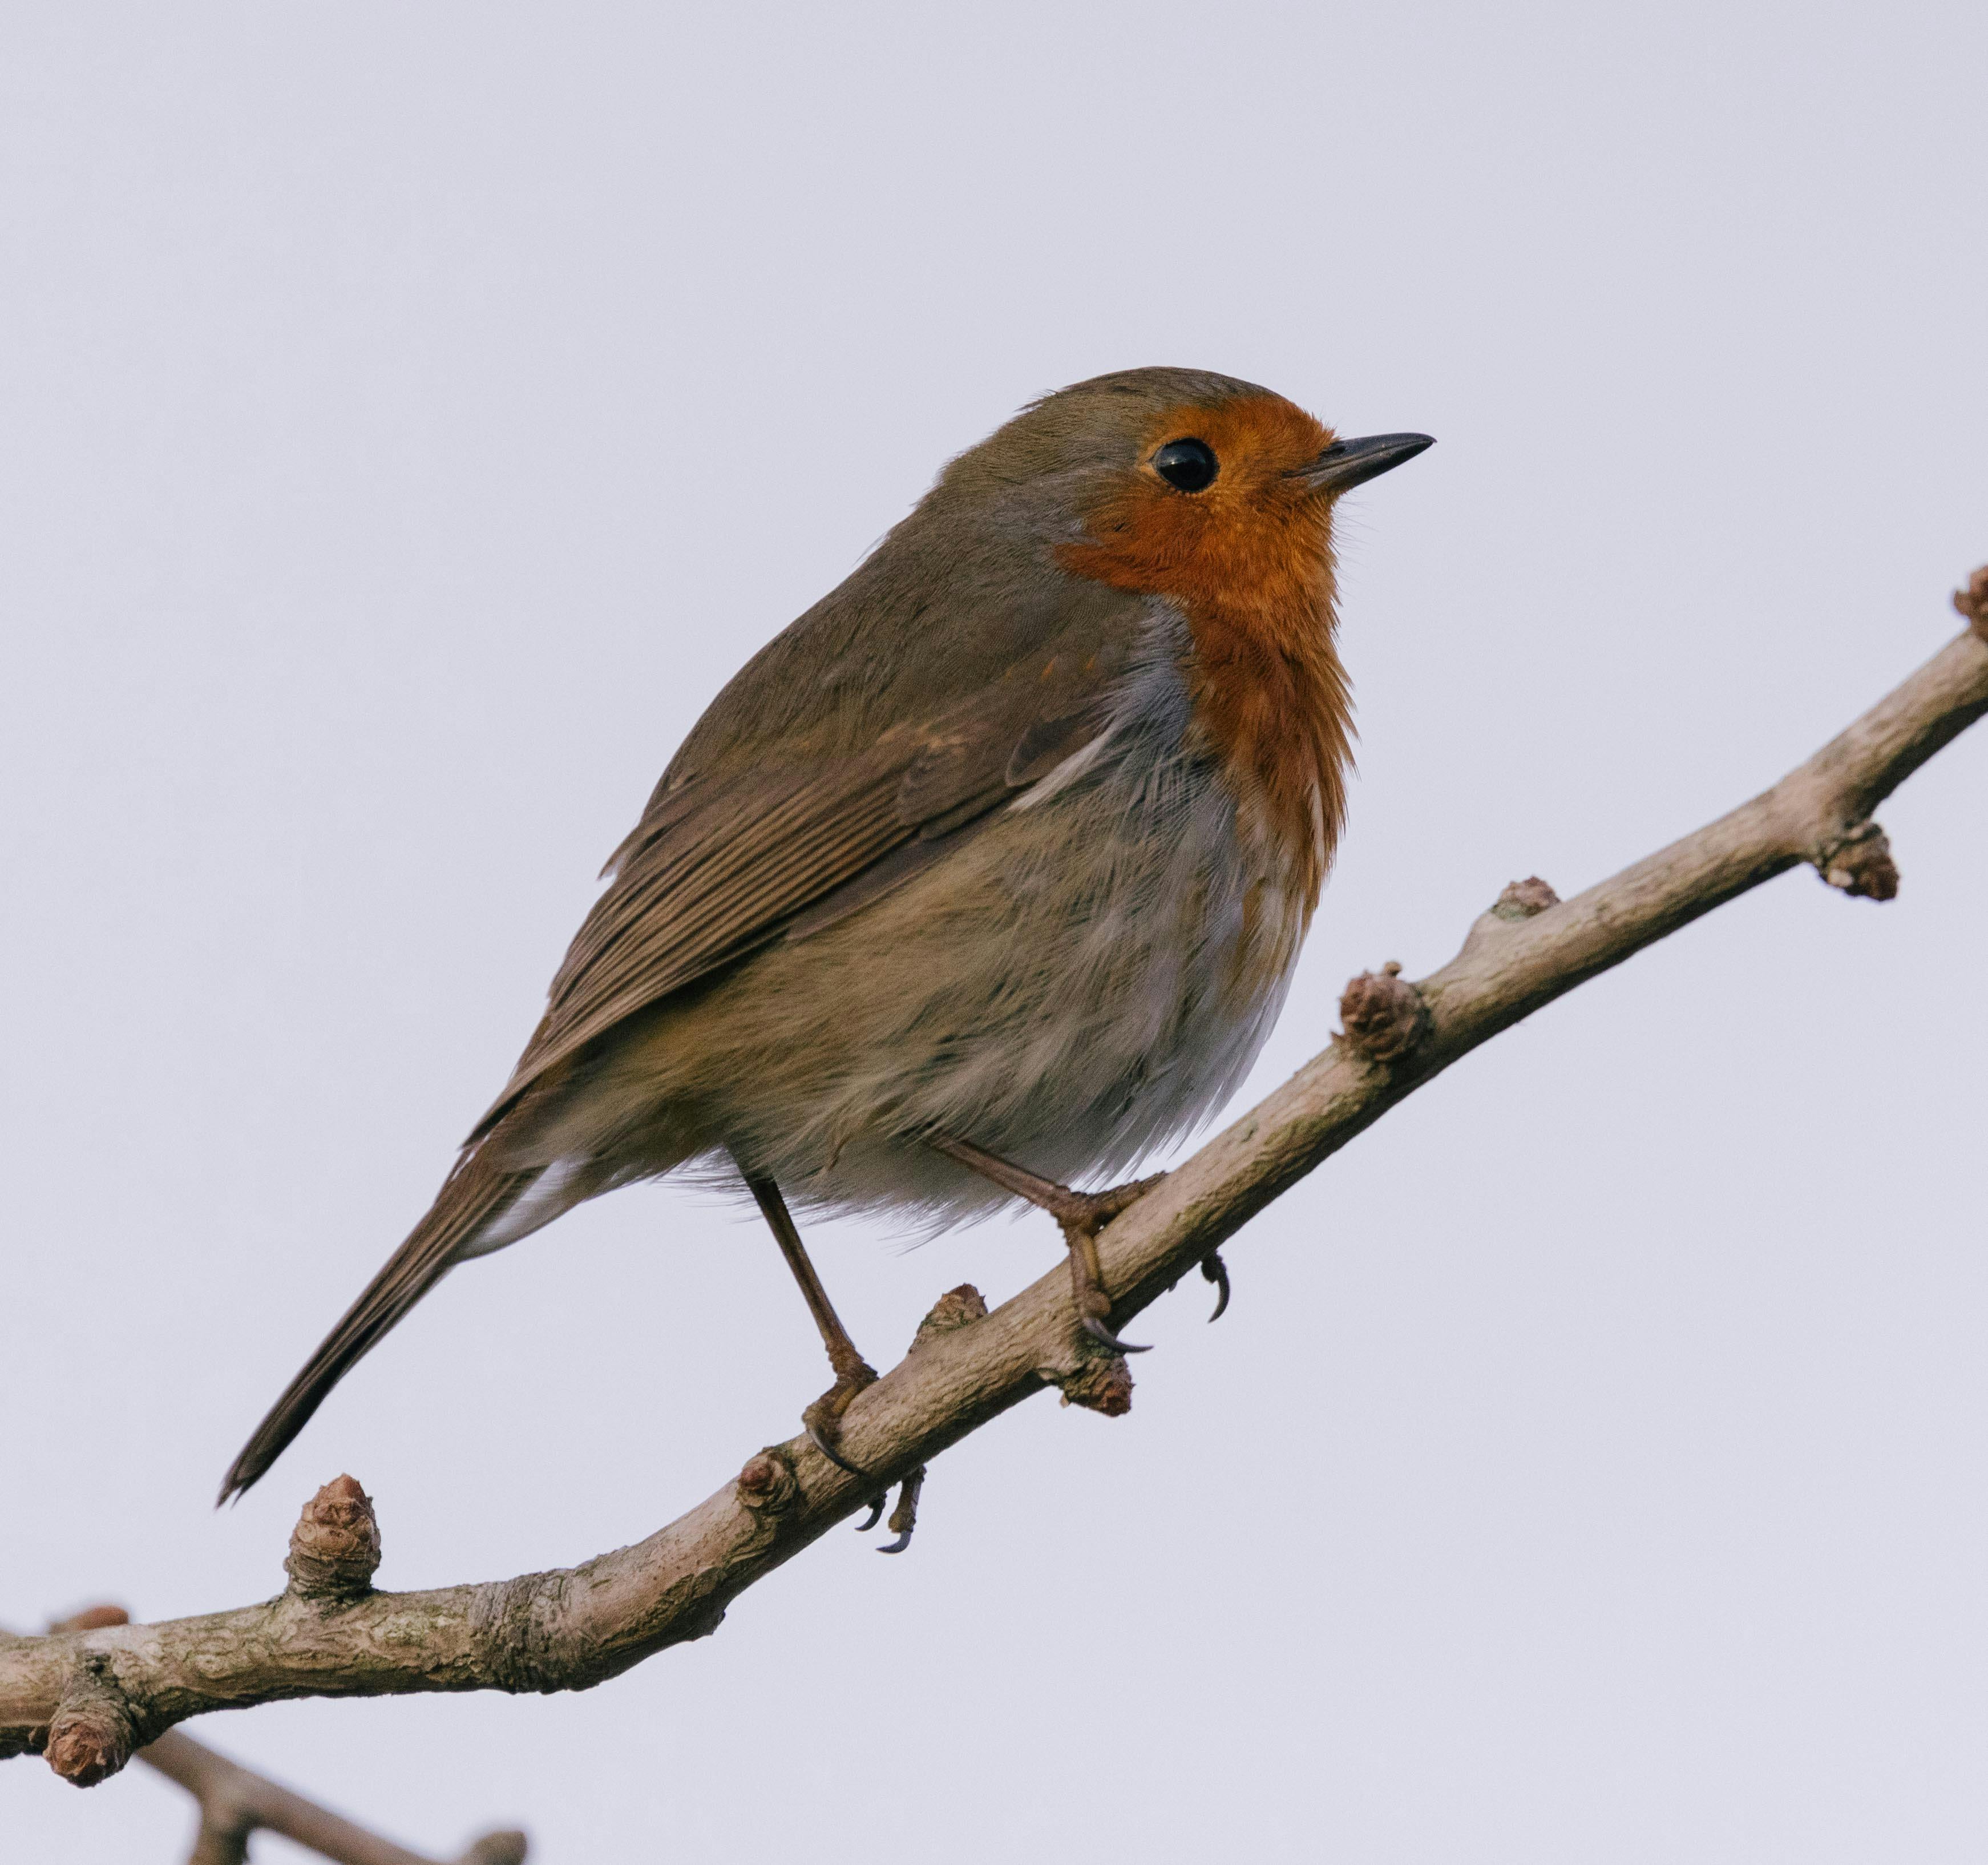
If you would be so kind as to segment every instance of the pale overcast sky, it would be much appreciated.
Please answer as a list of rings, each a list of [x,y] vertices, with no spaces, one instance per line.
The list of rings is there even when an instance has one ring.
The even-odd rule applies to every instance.
[[[0,21],[0,863],[5,1257],[0,1623],[110,1597],[161,1617],[269,1594],[302,1497],[347,1470],[377,1497],[392,1587],[562,1565],[645,1534],[715,1488],[825,1383],[808,1318],[757,1224],[671,1185],[622,1193],[451,1280],[343,1388],[242,1508],[212,1511],[219,1473],[280,1385],[418,1214],[520,1047],[599,868],[698,710],[747,654],[843,576],[954,453],[1039,392],[1114,367],[1185,363],[1265,381],[1349,432],[1419,428],[1442,444],[1348,502],[1344,630],[1364,734],[1350,835],[1283,1021],[1246,1099],[1324,1044],[1344,979],[1390,958],[1425,972],[1515,875],[1580,888],[1772,781],[1951,636],[1947,593],[1988,551],[1987,16],[1979,5],[762,6],[12,3]],[[1456,1068],[1286,1197],[1231,1246],[1236,1301],[1218,1329],[1196,1279],[1142,1320],[1135,1410],[1115,1423],[1036,1399],[937,1463],[908,1556],[840,1532],[737,1603],[721,1633],[583,1697],[301,1703],[194,1725],[200,1738],[437,1854],[492,1824],[526,1825],[541,1861],[1003,1861],[1104,1849],[1142,1860],[1550,1865],[1977,1861],[1988,1826],[1988,1291],[1981,1181],[1988,1048],[1988,729],[1943,755],[1884,810],[1905,887],[1878,908],[1791,874],[1577,994]],[[1055,1260],[1053,1232],[1025,1220],[905,1251],[874,1226],[817,1227],[817,1260],[873,1359],[898,1352],[938,1291],[969,1277],[998,1300]],[[181,1858],[189,1806],[141,1769],[80,1795],[26,1759],[0,1766],[0,1853],[81,1865]]]

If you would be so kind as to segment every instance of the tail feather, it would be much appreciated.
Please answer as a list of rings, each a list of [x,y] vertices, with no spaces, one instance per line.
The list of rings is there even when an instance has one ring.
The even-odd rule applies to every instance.
[[[539,1177],[538,1169],[506,1172],[487,1162],[483,1148],[465,1155],[442,1187],[431,1209],[321,1344],[269,1411],[226,1473],[218,1503],[245,1492],[268,1471],[337,1383],[478,1241]]]

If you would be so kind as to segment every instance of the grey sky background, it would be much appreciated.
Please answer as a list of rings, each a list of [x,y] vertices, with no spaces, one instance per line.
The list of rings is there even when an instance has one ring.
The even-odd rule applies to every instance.
[[[9,5],[0,22],[0,864],[5,1325],[0,1623],[110,1597],[157,1617],[268,1594],[302,1497],[348,1469],[379,1499],[389,1586],[431,1585],[569,1563],[651,1531],[790,1431],[825,1378],[806,1313],[753,1222],[672,1186],[624,1192],[451,1279],[347,1384],[242,1507],[211,1511],[219,1472],[281,1383],[416,1217],[522,1043],[600,866],[688,723],[746,655],[842,577],[955,452],[1037,393],[1112,367],[1188,363],[1264,381],[1348,432],[1422,428],[1442,444],[1347,506],[1344,627],[1364,737],[1351,835],[1255,1095],[1325,1043],[1344,979],[1390,958],[1431,969],[1507,879],[1537,872],[1571,893],[1772,781],[1952,635],[1947,593],[1988,551],[1988,195],[1979,5],[662,7],[606,5]],[[1988,734],[1977,731],[1886,806],[1905,890],[1880,909],[1790,875],[1560,1004],[1456,1069],[1259,1220],[1230,1250],[1236,1300],[1219,1329],[1195,1281],[1143,1320],[1134,1412],[1114,1423],[1036,1400],[935,1465],[914,1552],[888,1562],[842,1532],[738,1603],[720,1633],[583,1697],[297,1704],[198,1724],[200,1737],[425,1848],[517,1821],[544,1860],[1002,1860],[1102,1846],[1148,1860],[1959,1862],[1988,1844],[1983,1110],[1988,1081]],[[937,1292],[969,1277],[999,1300],[1054,1260],[1053,1231],[1023,1220],[904,1251],[873,1227],[817,1227],[817,1260],[873,1359],[898,1353]],[[0,1853],[86,1865],[181,1857],[188,1806],[139,1769],[83,1796],[25,1760],[0,1769]]]

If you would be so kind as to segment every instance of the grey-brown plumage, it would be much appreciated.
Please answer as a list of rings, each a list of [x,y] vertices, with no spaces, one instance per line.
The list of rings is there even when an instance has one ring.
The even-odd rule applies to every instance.
[[[929,1227],[987,1208],[1005,1195],[927,1142],[958,1136],[1060,1180],[1120,1168],[1210,1112],[1247,1068],[1276,1010],[1312,901],[1268,807],[1276,777],[1242,768],[1195,677],[1204,622],[1193,590],[1129,587],[1070,566],[1117,520],[1100,518],[1176,409],[1212,411],[1261,400],[1310,423],[1266,391],[1202,372],[1151,369],[1101,378],[1045,399],[956,461],[854,575],[749,662],[699,721],[664,774],[552,984],[546,1015],[430,1211],[286,1392],[228,1474],[223,1498],[255,1481],[344,1372],[455,1263],[512,1242],[603,1190],[683,1167],[774,1182],[803,1207],[889,1208]],[[1310,622],[1330,659],[1330,556],[1320,518]],[[1322,862],[1337,821],[1337,789],[1329,810],[1314,794],[1304,832]],[[1246,450],[1239,438],[1224,496],[1240,498]]]

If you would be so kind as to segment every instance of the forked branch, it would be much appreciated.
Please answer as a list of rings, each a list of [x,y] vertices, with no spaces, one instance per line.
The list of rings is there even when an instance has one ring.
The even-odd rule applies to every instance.
[[[249,1839],[258,1831],[275,1832],[337,1865],[443,1865],[443,1862],[410,1850],[220,1755],[176,1728],[161,1736],[136,1758],[188,1790],[199,1809],[199,1826],[188,1865],[248,1865]],[[474,1842],[451,1865],[522,1865],[528,1853],[524,1836],[515,1830],[487,1833]]]
[[[357,1485],[343,1478],[306,1508],[285,1593],[268,1603],[159,1624],[112,1626],[0,1643],[0,1754],[42,1750],[65,1776],[86,1785],[188,1716],[289,1697],[487,1689],[551,1691],[590,1687],[673,1643],[709,1634],[740,1592],[970,1432],[1045,1386],[1103,1411],[1123,1410],[1131,1393],[1124,1362],[1102,1355],[1075,1326],[1068,1273],[1060,1266],[991,1314],[969,1289],[942,1298],[903,1362],[859,1396],[844,1420],[842,1450],[874,1478],[846,1474],[799,1437],[754,1454],[735,1480],[648,1539],[569,1569],[404,1594],[373,1591],[377,1532]],[[1955,598],[1969,628],[1780,783],[1713,823],[1564,902],[1538,880],[1516,883],[1471,929],[1456,958],[1416,983],[1392,966],[1354,981],[1342,1007],[1346,1032],[1282,1088],[1196,1153],[1097,1238],[1117,1328],[1212,1254],[1256,1213],[1459,1058],[1568,990],[1763,882],[1806,861],[1845,893],[1882,900],[1897,892],[1898,871],[1870,813],[1895,787],[1988,709],[1988,569]]]

